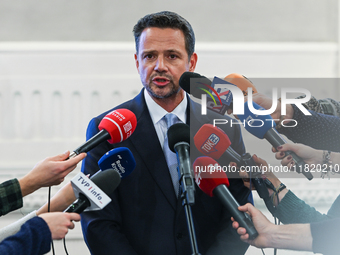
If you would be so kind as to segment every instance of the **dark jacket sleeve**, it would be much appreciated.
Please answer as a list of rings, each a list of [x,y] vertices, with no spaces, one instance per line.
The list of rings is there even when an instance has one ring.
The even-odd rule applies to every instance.
[[[285,224],[302,223],[306,223],[317,222],[327,220],[338,217],[340,217],[340,197],[339,195],[326,215],[319,212],[313,207],[310,206],[296,196],[293,192],[289,191],[284,197],[281,201],[276,210],[275,215],[281,222]]]
[[[85,241],[92,255],[99,254],[107,254],[107,251],[120,251],[120,254],[136,254],[135,252],[129,244],[127,239],[121,231],[122,220],[118,200],[116,193],[115,193],[110,196],[114,202],[109,203],[103,210],[87,212],[83,212],[81,216],[81,222],[84,238]],[[106,141],[100,146],[98,146],[87,153],[87,156],[84,160],[82,166],[82,173],[91,175],[99,170],[98,161],[106,152],[112,149],[112,146]],[[97,133],[99,132],[98,125],[99,120],[93,118],[89,123],[86,135],[87,140]]]
[[[22,195],[19,183],[17,179],[13,179],[4,182],[0,184],[0,216],[4,215],[14,210],[21,208],[23,204]]]
[[[311,110],[315,112],[324,114],[329,115],[336,116],[340,117],[340,102],[330,98],[320,99],[316,99],[316,98],[312,96],[310,100],[307,102],[303,104],[308,110]],[[298,97],[298,98],[302,98],[305,96],[300,96],[302,97]]]
[[[282,127],[278,129],[278,131],[292,141],[296,143],[302,143],[316,149],[323,150],[328,150],[336,152],[340,152],[340,118],[336,116],[333,116],[315,112],[313,111],[309,111],[312,115],[308,116],[303,114],[294,104],[293,106],[294,110],[294,114],[293,118],[297,123],[297,125],[293,127]],[[292,122],[286,125],[295,125]]]
[[[34,217],[22,225],[21,229],[18,233],[3,240],[0,244],[0,255],[38,255],[47,253],[50,249],[50,245],[52,240],[51,233],[47,224],[42,218],[38,217]]]

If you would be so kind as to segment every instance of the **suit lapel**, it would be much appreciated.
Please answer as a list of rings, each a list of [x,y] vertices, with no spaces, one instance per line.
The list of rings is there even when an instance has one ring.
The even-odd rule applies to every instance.
[[[159,188],[173,208],[176,209],[177,197],[176,199],[168,167],[161,147],[157,135],[144,99],[143,90],[132,102],[135,107],[133,111],[136,115],[137,121],[137,127],[133,135],[129,139],[136,149],[136,151],[139,155],[144,164],[143,166],[139,166],[142,171],[148,171]],[[145,165],[146,169],[143,169]]]
[[[209,123],[209,118],[206,116],[208,115],[203,115],[199,112],[201,111],[200,106],[199,104],[194,102],[195,101],[190,100],[189,95],[188,98],[188,102],[187,119],[187,123],[191,128],[192,129],[194,127],[201,127],[203,124],[208,123]],[[190,134],[192,138],[195,134]],[[194,130],[189,130],[192,131]]]

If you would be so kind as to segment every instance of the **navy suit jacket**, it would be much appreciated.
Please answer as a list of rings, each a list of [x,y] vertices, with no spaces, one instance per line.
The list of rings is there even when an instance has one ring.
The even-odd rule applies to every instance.
[[[122,104],[114,109],[125,108],[131,110],[137,117],[137,127],[133,134],[126,140],[118,144],[111,144],[104,142],[89,152],[82,164],[82,171],[86,174],[93,174],[99,169],[98,160],[108,151],[116,147],[129,147],[136,161],[136,167],[130,175],[122,180],[118,188],[110,196],[113,201],[102,210],[82,213],[81,223],[85,240],[92,254],[100,255],[117,254],[128,255],[132,254],[151,255],[187,255],[192,254],[185,212],[180,200],[175,197],[173,186],[166,161],[147,107],[144,98],[144,88],[141,93],[131,100]],[[240,240],[236,232],[231,226],[230,214],[225,209],[217,198],[206,195],[196,185],[195,205],[192,206],[192,211],[199,252],[203,254],[244,254],[248,246]],[[187,124],[191,118],[192,126],[198,127],[212,120],[210,117],[200,115],[201,107],[188,98]],[[247,203],[250,191],[243,185],[242,179],[230,179],[230,190],[241,205]],[[234,149],[239,153],[244,153],[244,147],[239,127],[227,128],[226,130]],[[102,119],[112,109],[91,120],[87,130],[87,140],[98,132],[98,125]],[[222,116],[212,114],[218,119]]]

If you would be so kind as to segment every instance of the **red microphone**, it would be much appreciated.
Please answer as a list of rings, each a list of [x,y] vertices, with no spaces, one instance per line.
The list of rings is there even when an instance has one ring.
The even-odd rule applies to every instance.
[[[257,238],[258,234],[249,215],[246,213],[238,210],[239,204],[230,192],[227,187],[229,187],[229,181],[225,173],[220,165],[213,159],[209,157],[200,157],[195,160],[193,165],[195,178],[196,183],[203,192],[212,197],[214,196],[218,197],[221,202],[227,209],[235,220],[239,223],[241,227],[244,227],[249,235],[249,238],[252,239]]]
[[[215,159],[219,159],[223,154],[231,161],[237,163],[240,167],[241,163],[241,156],[235,151],[230,147],[231,143],[230,139],[227,135],[221,128],[215,127],[211,124],[204,124],[198,131],[194,137],[194,142],[197,149],[203,154],[211,157]]]
[[[262,177],[259,169],[257,165],[249,153],[246,153],[241,156],[229,146],[231,143],[226,133],[221,129],[210,124],[204,124],[201,128],[196,134],[194,138],[195,145],[202,154],[209,156],[217,160],[223,155],[230,161],[236,163],[239,167],[244,166],[251,168],[250,177],[259,195],[265,202],[268,208],[272,208],[269,199],[269,195],[265,181]]]
[[[134,131],[137,125],[137,121],[136,117],[134,113],[127,109],[119,109],[113,111],[109,113],[103,118],[98,127],[100,131],[82,145],[76,149],[70,154],[69,158],[73,157],[83,152],[87,152],[95,147],[105,140],[112,144],[121,142],[127,139]]]

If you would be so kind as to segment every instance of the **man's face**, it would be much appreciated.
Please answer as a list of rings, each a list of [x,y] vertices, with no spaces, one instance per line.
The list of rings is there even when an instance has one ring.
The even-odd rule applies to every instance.
[[[144,30],[140,37],[138,55],[135,54],[136,65],[144,87],[146,88],[150,95],[156,99],[160,99],[173,97],[175,98],[180,89],[179,84],[179,79],[185,71],[194,71],[197,60],[197,55],[194,53],[191,57],[189,62],[187,52],[185,48],[185,41],[183,32],[178,29],[167,28],[161,29],[162,28],[151,27]]]

